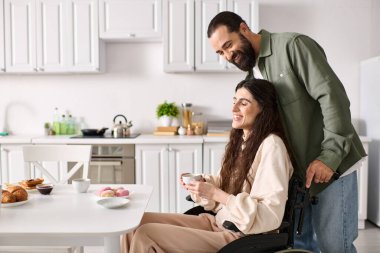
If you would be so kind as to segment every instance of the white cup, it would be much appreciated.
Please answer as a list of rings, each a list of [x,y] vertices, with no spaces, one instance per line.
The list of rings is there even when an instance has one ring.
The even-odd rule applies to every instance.
[[[202,177],[202,175],[200,174],[187,173],[187,174],[182,175],[182,179],[185,184],[190,184],[191,181],[200,181]]]
[[[75,190],[79,193],[83,193],[87,192],[88,189],[90,185],[91,180],[90,179],[82,178],[72,179],[72,184]]]

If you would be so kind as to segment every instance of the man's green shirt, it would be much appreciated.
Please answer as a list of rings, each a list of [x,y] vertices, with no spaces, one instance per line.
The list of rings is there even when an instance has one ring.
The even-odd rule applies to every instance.
[[[258,66],[264,78],[274,84],[279,95],[279,103],[280,111],[286,132],[296,163],[295,173],[305,180],[306,171],[310,163],[314,160],[319,160],[335,171],[342,174],[359,160],[366,155],[361,142],[351,122],[350,103],[344,88],[342,84],[328,63],[323,49],[313,40],[307,36],[295,33],[271,33],[264,30],[260,32],[261,38],[260,51],[258,57]],[[320,192],[330,184],[313,184],[311,190],[312,195]],[[249,72],[247,78],[252,78],[252,72]]]

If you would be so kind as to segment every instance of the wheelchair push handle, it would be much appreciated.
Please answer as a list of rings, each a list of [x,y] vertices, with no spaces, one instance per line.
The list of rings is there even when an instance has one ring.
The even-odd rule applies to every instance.
[[[303,221],[304,217],[304,208],[307,204],[307,202],[312,203],[310,204],[314,205],[318,204],[319,200],[320,199],[316,196],[310,196],[310,188],[306,188],[302,203],[301,204],[300,211],[300,215],[296,232],[298,235],[302,234]],[[338,172],[334,172],[332,179],[335,181],[339,179],[340,177],[340,173]]]

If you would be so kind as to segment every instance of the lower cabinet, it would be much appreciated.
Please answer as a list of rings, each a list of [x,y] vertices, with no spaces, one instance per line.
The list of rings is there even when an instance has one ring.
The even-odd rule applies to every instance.
[[[25,164],[23,158],[22,147],[29,144],[5,144],[1,146],[1,175],[0,182],[4,183],[8,182],[9,183],[16,183],[20,181],[25,179],[24,172],[25,174]]]
[[[33,178],[42,177],[46,179],[42,174],[41,171],[33,167],[24,162],[22,147],[28,145],[34,145],[25,143],[26,144],[2,144],[0,149],[1,151],[1,169],[0,182],[5,183],[9,183],[14,184],[21,181],[29,178]],[[60,178],[60,175],[63,175],[68,168],[68,164],[55,162],[44,162],[43,164],[45,168],[48,168],[50,173],[56,178]],[[29,168],[28,171],[25,169]]]
[[[185,172],[198,173],[202,173],[202,144],[136,144],[136,183],[152,185],[154,189],[146,211],[155,212],[160,212],[183,213],[194,205],[185,199],[188,193],[179,183],[180,174]]]
[[[204,143],[203,148],[203,173],[206,174],[217,175],[221,167],[224,154],[226,145],[226,143]]]

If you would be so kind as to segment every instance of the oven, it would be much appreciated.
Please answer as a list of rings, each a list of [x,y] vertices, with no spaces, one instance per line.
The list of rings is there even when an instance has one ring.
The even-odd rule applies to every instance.
[[[89,178],[91,179],[91,183],[96,184],[135,184],[135,144],[97,144],[92,146],[92,153],[91,160],[89,168]],[[79,177],[81,172],[76,175],[72,178]]]

